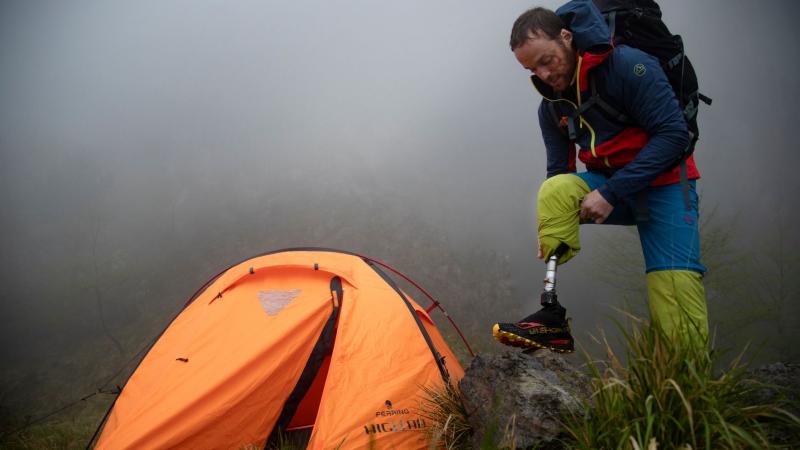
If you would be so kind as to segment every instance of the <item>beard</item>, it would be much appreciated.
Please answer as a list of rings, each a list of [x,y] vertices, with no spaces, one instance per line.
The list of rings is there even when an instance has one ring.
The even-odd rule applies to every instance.
[[[571,47],[566,45],[562,40],[557,40],[560,54],[559,57],[563,63],[557,70],[555,70],[551,78],[552,80],[548,82],[555,90],[560,91],[566,90],[569,86],[574,76],[577,64],[577,59],[574,52]]]

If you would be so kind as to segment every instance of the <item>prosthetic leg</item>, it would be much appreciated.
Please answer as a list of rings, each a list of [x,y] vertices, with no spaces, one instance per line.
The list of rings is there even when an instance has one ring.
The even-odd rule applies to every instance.
[[[557,252],[547,259],[543,291],[540,297],[541,309],[516,323],[496,323],[493,327],[493,335],[496,340],[505,345],[523,348],[527,351],[534,351],[540,349],[547,349],[562,353],[569,353],[574,351],[574,340],[571,335],[565,309],[557,300],[556,285],[556,278],[558,259],[561,253]]]
[[[579,227],[580,219],[578,213],[581,201],[590,190],[588,184],[575,174],[562,174],[546,179],[539,190],[537,204],[538,238],[546,263],[546,273],[543,291],[540,298],[542,309],[524,318],[516,323],[496,323],[493,327],[493,335],[496,340],[506,345],[532,350],[547,349],[557,352],[566,353],[574,351],[574,343],[565,314],[565,308],[558,303],[556,291],[556,272],[558,264],[564,264],[580,251]]]

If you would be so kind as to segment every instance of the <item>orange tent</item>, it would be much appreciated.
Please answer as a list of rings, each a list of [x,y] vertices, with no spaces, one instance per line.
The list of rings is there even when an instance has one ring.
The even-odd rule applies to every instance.
[[[399,288],[373,260],[334,250],[304,249],[280,251],[259,256],[229,268],[198,293],[166,329],[135,370],[115,402],[97,442],[96,449],[225,449],[262,448],[280,435],[306,432],[308,449],[398,448],[403,449],[427,448],[424,429],[431,425],[418,412],[422,386],[441,386],[444,379],[456,382],[463,376],[463,370],[424,309]]]

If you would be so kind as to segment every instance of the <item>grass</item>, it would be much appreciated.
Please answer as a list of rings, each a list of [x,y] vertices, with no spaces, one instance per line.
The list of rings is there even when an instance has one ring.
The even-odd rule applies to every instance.
[[[707,350],[707,346],[686,345],[670,338],[657,326],[632,316],[631,327],[620,326],[625,346],[624,357],[619,357],[604,338],[600,343],[605,347],[606,358],[596,361],[587,356],[587,369],[592,380],[593,394],[586,402],[586,414],[563,418],[568,438],[561,443],[568,449],[630,449],[634,450],[677,449],[743,449],[796,448],[800,443],[800,419],[786,409],[792,406],[782,395],[759,396],[759,391],[779,392],[777,388],[752,379],[749,375],[741,353],[721,370],[720,352]],[[431,448],[460,449],[471,448],[472,441],[470,428],[457,386],[449,385],[441,389],[427,389],[423,409],[426,417],[432,424],[430,431]],[[505,430],[501,448],[515,448],[513,430]],[[778,439],[774,433],[775,429],[782,432]],[[517,423],[510,426],[520,428],[525,424]],[[482,444],[481,449],[497,448]]]
[[[789,402],[780,397],[763,404],[757,401],[759,390],[769,387],[748,377],[741,353],[722,371],[717,370],[721,353],[707,350],[707,346],[685,345],[679,340],[671,339],[661,328],[643,320],[633,318],[633,323],[629,330],[620,325],[625,345],[625,365],[604,338],[607,360],[599,362],[589,359],[587,366],[593,381],[593,395],[587,406],[587,415],[569,417],[565,427],[574,440],[570,447],[578,449],[705,449],[776,448],[768,430],[777,425],[792,434],[792,445],[800,444],[800,420],[785,409]]]
[[[462,394],[457,384],[448,382],[438,387],[421,386],[423,393],[419,414],[432,426],[425,429],[430,443],[429,449],[456,449],[469,448],[472,431],[467,420],[467,414],[462,401]]]
[[[73,421],[65,420],[60,420],[40,425],[35,425],[20,432],[0,439],[0,448],[10,450],[50,450],[81,449],[85,448],[89,438],[95,430],[96,423],[86,420]]]
[[[0,411],[0,449],[19,450],[57,450],[84,449],[106,411],[112,399],[105,396],[96,396],[76,404],[71,407],[40,422],[36,421],[36,417],[27,417],[13,414],[9,411]]]

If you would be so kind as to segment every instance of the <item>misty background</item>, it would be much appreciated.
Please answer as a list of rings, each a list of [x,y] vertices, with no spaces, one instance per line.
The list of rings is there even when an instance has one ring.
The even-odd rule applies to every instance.
[[[115,372],[168,323],[195,289],[229,265],[267,250],[299,246],[325,246],[367,254],[399,268],[435,295],[456,318],[480,351],[499,351],[489,331],[494,321],[514,321],[537,309],[544,267],[535,257],[535,195],[545,176],[545,156],[536,114],[540,99],[507,46],[511,24],[533,2],[201,1],[4,1],[0,5],[0,286],[0,414],[34,414],[97,389],[98,380],[124,383]],[[798,171],[797,117],[800,4],[792,1],[712,1],[662,0],[664,19],[674,33],[681,34],[698,75],[701,91],[715,101],[699,111],[701,138],[697,148],[710,314],[724,346],[755,341],[763,360],[800,360],[789,344],[798,337]],[[591,225],[582,229],[584,252],[559,271],[559,298],[567,307],[580,344],[592,345],[587,332],[614,331],[608,320],[619,315],[614,307],[644,308],[643,265],[635,230]],[[536,2],[555,9],[561,2]]]

